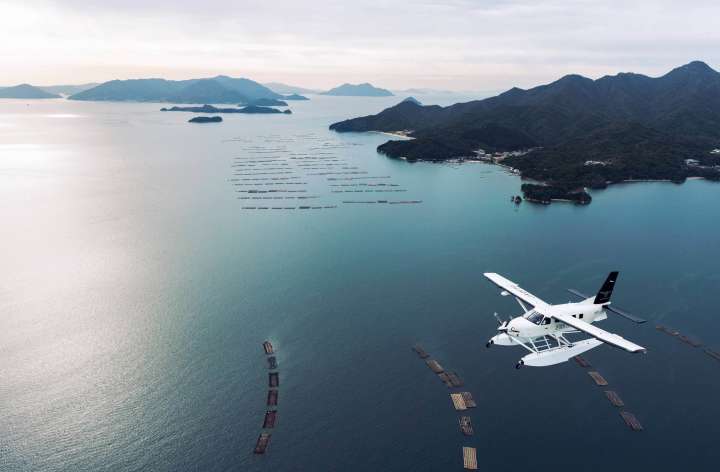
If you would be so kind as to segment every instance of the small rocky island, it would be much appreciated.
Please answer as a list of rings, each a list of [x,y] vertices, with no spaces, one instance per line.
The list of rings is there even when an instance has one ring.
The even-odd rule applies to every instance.
[[[206,104],[202,106],[187,106],[189,107],[174,106],[170,108],[161,108],[160,111],[167,112],[181,112],[204,113],[212,114],[225,113],[263,114],[289,114],[293,113],[289,109],[282,111],[274,108],[254,105],[250,105],[240,108],[220,108]]]
[[[187,122],[192,123],[218,123],[223,121],[222,117],[218,116],[200,116],[192,118]]]
[[[592,201],[591,197],[583,187],[575,188],[535,184],[530,184],[526,183],[521,185],[521,190],[527,201],[544,204],[549,204],[553,201],[566,201],[583,205],[588,204]]]
[[[295,93],[282,97],[286,100],[291,101],[305,101],[309,100],[308,98],[302,95]]]
[[[285,107],[289,105],[285,101],[272,98],[260,98],[249,102],[251,103],[243,104],[238,106],[250,105],[270,107],[277,106]]]

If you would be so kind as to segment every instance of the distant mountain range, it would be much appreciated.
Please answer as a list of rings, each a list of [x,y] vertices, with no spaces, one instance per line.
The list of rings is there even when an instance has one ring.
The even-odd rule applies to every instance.
[[[375,87],[368,83],[356,84],[350,84],[346,83],[330,90],[322,93],[322,95],[339,96],[351,96],[374,97],[380,97],[393,96],[393,93],[385,89]]]
[[[61,85],[39,86],[37,87],[47,92],[54,94],[71,95],[76,94],[89,89],[96,87],[99,83],[86,83],[88,84],[66,85]]]
[[[568,75],[552,83],[527,90],[515,88],[492,98],[447,106],[420,106],[407,100],[378,114],[335,123],[329,127],[337,131],[408,131],[413,140],[388,142],[377,149],[392,157],[402,157],[412,160],[442,160],[475,156],[478,148],[489,152],[530,151],[517,155],[500,157],[503,163],[519,170],[524,176],[568,189],[586,186],[596,188],[624,180],[658,179],[680,181],[692,175],[720,180],[720,153],[710,153],[712,149],[720,147],[720,74],[702,62],[696,61],[675,69],[661,77],[653,78],[638,74],[624,73],[593,80],[577,75]]]
[[[27,84],[19,84],[21,85],[0,88],[0,98],[27,99],[37,99],[60,98],[60,95],[54,94],[37,87]]]
[[[263,84],[263,85],[277,93],[285,95],[286,94],[296,94],[300,95],[305,94],[315,94],[321,92],[318,90],[311,89],[275,82],[271,82]]]
[[[115,80],[103,83],[95,87],[70,96],[70,100],[121,101],[142,101],[188,103],[250,103],[259,99],[282,99],[283,96],[256,82],[245,78],[233,78],[225,76],[218,76],[213,78],[195,79],[176,81],[161,79],[147,79]]]

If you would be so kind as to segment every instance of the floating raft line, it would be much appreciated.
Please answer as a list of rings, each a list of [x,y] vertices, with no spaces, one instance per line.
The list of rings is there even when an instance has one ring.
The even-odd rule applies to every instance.
[[[256,173],[233,173],[233,175],[238,176],[250,176],[271,175],[283,175],[292,174],[295,172],[289,171],[282,171],[278,172],[274,172]]]
[[[294,210],[298,209],[303,210],[311,210],[332,209],[337,208],[337,206],[329,205],[325,206],[313,206],[285,207],[260,207],[244,206],[240,209],[247,210],[266,210],[270,209],[275,210]]]
[[[467,409],[467,407],[464,401],[463,396],[459,393],[451,393],[450,396],[452,402],[455,409],[459,411],[463,411]]]
[[[621,411],[620,414],[623,419],[628,426],[634,431],[642,431],[643,429],[641,424],[633,414],[626,411]]]
[[[680,334],[676,337],[681,341],[696,348],[702,346],[701,342],[687,336]]]
[[[272,434],[263,432],[259,435],[254,451],[255,454],[264,454],[268,446],[271,435]]]
[[[656,325],[656,329],[672,336],[677,336],[680,334],[679,331],[673,329],[665,326],[663,325]]]
[[[411,349],[416,352],[421,359],[427,359],[429,356],[422,347],[418,344],[417,344]]]
[[[465,469],[472,470],[477,470],[477,455],[476,448],[468,447],[463,447],[463,464]]]
[[[267,410],[265,416],[263,426],[264,429],[270,429],[274,428],[277,418],[277,411],[271,410]]]
[[[579,356],[575,356],[574,359],[577,363],[579,365],[582,367],[587,368],[591,367],[591,365],[584,357],[577,355]]]
[[[617,407],[621,407],[624,406],[624,402],[622,400],[616,392],[611,390],[607,390],[609,391],[605,391],[605,394],[608,399],[613,405]]]
[[[267,356],[268,355],[275,353],[274,352],[272,344],[268,341],[264,341],[266,342],[263,342],[263,348]]]
[[[477,405],[473,398],[471,393],[469,392],[460,392],[460,393],[467,408],[475,408]]]
[[[279,391],[274,389],[268,391],[267,400],[267,406],[277,406],[278,402],[278,397]]]
[[[596,371],[589,371],[588,373],[590,376],[595,382],[597,386],[607,386],[608,382]]]
[[[269,369],[273,370],[277,369],[277,360],[275,356],[271,356],[267,358],[269,367]]]
[[[432,359],[428,359],[427,358],[426,363],[428,366],[434,373],[439,374],[445,371],[442,367],[436,360]]]
[[[372,179],[388,179],[392,176],[378,176],[374,177],[370,176],[364,176],[362,177],[350,177],[334,178],[330,177],[326,179],[329,181],[344,181]],[[347,172],[344,174],[365,174],[368,172]],[[314,174],[309,174],[312,175]]]
[[[445,384],[448,388],[452,388],[452,384],[447,373],[443,372],[442,372],[438,374],[438,376]]]
[[[271,388],[275,388],[279,386],[279,373],[277,372],[271,372],[273,373],[269,373],[269,387]]]
[[[460,429],[463,434],[467,436],[471,436],[474,433],[471,421],[471,418],[468,416],[461,416],[459,420]]]
[[[276,189],[266,189],[268,190],[260,189],[253,189],[251,190],[237,190],[237,192],[242,193],[256,194],[275,193],[306,193],[306,190],[298,190]]]
[[[709,348],[705,348],[704,351],[705,353],[716,360],[720,361],[720,352],[715,351]]]
[[[448,375],[449,381],[451,385],[449,386],[454,387],[460,387],[464,385],[464,383],[463,382],[455,372],[449,372]]]
[[[231,184],[234,186],[258,186],[262,185],[266,186],[275,185],[307,185],[307,182],[261,182],[243,183],[240,182]]]
[[[693,347],[698,347],[703,346],[701,342],[697,340],[682,334],[677,330],[667,327],[663,325],[656,325],[656,329],[669,335],[677,337],[681,341]]]

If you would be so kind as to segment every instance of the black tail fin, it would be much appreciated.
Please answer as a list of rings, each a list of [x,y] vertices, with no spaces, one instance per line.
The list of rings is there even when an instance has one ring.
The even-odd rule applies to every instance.
[[[620,272],[614,271],[609,274],[609,275],[602,286],[600,290],[595,297],[594,304],[604,304],[610,301],[613,289],[619,273]]]

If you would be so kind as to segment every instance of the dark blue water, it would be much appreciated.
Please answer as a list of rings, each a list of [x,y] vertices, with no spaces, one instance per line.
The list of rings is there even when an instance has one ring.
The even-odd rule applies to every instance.
[[[373,150],[388,137],[376,134],[336,135],[326,125],[343,118],[376,112],[397,100],[320,98],[293,106],[293,116],[228,116],[221,125],[187,125],[187,115],[159,113],[157,104],[37,103],[0,102],[0,314],[0,471],[219,470],[274,471],[461,470],[461,446],[476,446],[481,470],[674,470],[692,463],[697,470],[711,470],[720,458],[716,443],[720,363],[653,328],[656,322],[667,324],[720,349],[717,309],[720,216],[715,205],[720,186],[706,182],[629,184],[594,193],[590,207],[512,205],[508,198],[520,190],[518,178],[492,166],[412,164],[385,159]],[[567,286],[594,293],[610,270],[622,271],[613,301],[651,320],[641,327],[614,317],[601,325],[649,348],[647,355],[632,355],[604,346],[586,355],[646,428],[633,434],[584,371],[572,362],[551,368],[514,370],[521,348],[484,348],[496,325],[491,313],[518,314],[518,307],[481,277],[486,270],[502,273],[549,302],[568,302]],[[233,183],[233,163],[252,157],[261,148],[286,157],[293,152],[316,153],[319,146],[370,176],[387,176],[406,193],[375,198],[423,200],[417,205],[343,204],[345,194],[333,194],[327,176],[306,176],[308,191],[333,210],[245,210]],[[442,365],[459,373],[479,404],[471,413],[476,435],[463,438],[446,388],[409,349],[418,340]],[[281,381],[278,422],[265,457],[251,454],[264,416],[268,366],[260,344],[267,338],[277,347]]]

